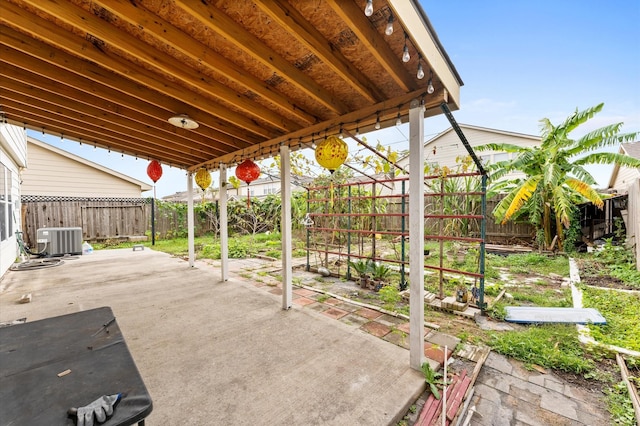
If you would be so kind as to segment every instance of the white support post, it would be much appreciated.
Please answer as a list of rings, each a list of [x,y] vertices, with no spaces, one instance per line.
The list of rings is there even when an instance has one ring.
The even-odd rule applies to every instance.
[[[280,167],[281,179],[281,227],[282,249],[282,267],[283,271],[282,276],[283,281],[282,286],[282,309],[287,310],[291,308],[292,304],[292,277],[293,273],[292,266],[292,230],[291,207],[291,182],[290,151],[289,147],[283,145],[280,149],[280,155],[281,163]]]
[[[221,281],[228,281],[229,270],[228,259],[228,229],[227,224],[228,220],[227,205],[227,165],[221,164],[219,169],[220,173],[219,210],[219,216],[221,261]]]
[[[410,280],[410,367],[420,371],[424,359],[424,212],[424,108],[417,99],[410,103],[409,120],[409,141],[410,145],[409,172],[409,235],[410,249],[409,262],[410,272],[409,276]]]
[[[189,266],[194,268],[195,260],[195,253],[194,230],[194,214],[193,191],[193,173],[188,171],[187,176],[187,187],[188,197],[187,201],[188,207],[187,217],[188,239],[188,250]]]

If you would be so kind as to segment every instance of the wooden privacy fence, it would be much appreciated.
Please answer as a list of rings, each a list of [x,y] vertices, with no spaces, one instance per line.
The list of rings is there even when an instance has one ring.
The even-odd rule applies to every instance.
[[[150,218],[151,208],[150,199],[136,198],[93,198],[77,197],[21,196],[24,240],[32,247],[37,243],[37,229],[48,227],[81,227],[83,232],[83,239],[89,241],[98,241],[113,238],[136,236],[144,236],[150,228]]]
[[[627,240],[627,245],[634,251],[637,269],[640,270],[640,245],[638,244],[640,239],[640,179],[636,179],[629,187],[628,192],[628,203],[625,220]]]
[[[535,228],[531,225],[527,223],[509,222],[505,224],[496,224],[491,213],[499,200],[487,200],[487,208],[488,216],[486,224],[486,240],[490,243],[518,243],[516,242],[530,243],[535,240]],[[397,216],[390,215],[379,218],[381,224],[380,229],[384,229],[392,231],[400,231],[402,218]],[[402,212],[402,204],[396,199],[391,199],[386,208],[386,212],[394,214]],[[477,235],[480,234],[478,221],[471,221],[471,232]],[[425,228],[432,226],[437,226],[436,220],[425,219]],[[405,209],[409,207],[405,204]]]

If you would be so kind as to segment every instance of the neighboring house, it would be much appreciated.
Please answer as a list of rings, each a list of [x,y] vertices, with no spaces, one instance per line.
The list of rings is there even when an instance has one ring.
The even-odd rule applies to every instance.
[[[84,240],[93,241],[115,238],[139,238],[148,232],[150,220],[150,204],[143,197],[143,193],[152,189],[150,185],[50,145],[31,137],[27,136],[28,167],[21,172],[22,223],[25,241],[33,248],[36,246],[37,230],[41,228],[58,227],[62,228],[81,227]]]
[[[143,192],[151,190],[152,186],[110,169],[30,137],[27,137],[27,145],[29,164],[22,174],[22,196],[51,196],[141,198]]]
[[[626,228],[627,245],[635,251],[636,267],[640,271],[640,244],[637,243],[640,239],[640,169],[633,169],[616,165],[613,170],[609,183],[609,190],[618,194],[626,194],[626,204],[621,212]],[[640,142],[621,144],[619,152],[625,154],[640,160]]]
[[[21,171],[27,164],[27,146],[26,133],[23,128],[7,124],[0,123],[0,277],[7,271],[19,255],[15,232],[21,229],[20,183]]]
[[[619,165],[615,165],[613,169],[611,177],[609,181],[608,189],[612,192],[620,194],[627,194],[630,186],[631,185],[640,178],[640,169],[624,167],[620,167]],[[625,154],[637,159],[640,159],[640,141],[631,143],[621,144],[619,151],[620,154]]]
[[[429,164],[430,168],[447,166],[451,169],[455,170],[458,164],[457,159],[466,157],[468,153],[455,131],[450,127],[426,142],[424,146],[425,166]],[[518,133],[463,124],[458,124],[472,148],[490,143],[503,143],[522,146],[535,146],[541,143],[540,137]],[[474,151],[483,164],[488,164],[511,159],[511,153],[491,151]],[[408,170],[409,156],[400,159],[396,164]],[[504,177],[510,179],[520,176],[517,174],[510,174]]]

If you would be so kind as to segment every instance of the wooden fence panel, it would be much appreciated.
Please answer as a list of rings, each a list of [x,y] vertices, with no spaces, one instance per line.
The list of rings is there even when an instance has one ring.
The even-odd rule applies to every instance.
[[[640,201],[640,179],[636,179],[629,187],[628,192],[627,219],[625,223],[626,227],[627,245],[634,251],[636,262],[636,268],[640,270]]]
[[[81,227],[83,231],[83,239],[90,241],[132,236],[144,236],[150,227],[151,204],[145,199],[107,198],[54,197],[23,196],[21,200],[23,213],[22,223],[25,241],[31,246],[35,246],[37,235],[37,229],[47,227]]]
[[[496,224],[491,213],[498,201],[492,200],[487,200],[487,211],[489,214],[486,225],[486,235],[487,241],[492,243],[523,242],[529,243],[535,241],[535,228],[531,225],[527,223],[509,222],[505,224]],[[380,224],[378,228],[387,230],[400,232],[402,227],[402,217],[398,216],[385,216],[380,218]],[[425,219],[425,234],[430,235],[438,235],[438,219]],[[479,236],[480,232],[480,220],[470,220],[469,229],[470,236]],[[386,205],[386,213],[401,213],[402,209],[401,203],[392,202]],[[405,229],[408,233],[408,217],[405,217]],[[405,206],[405,213],[408,209],[408,202]],[[429,211],[427,206],[424,211]],[[464,212],[458,212],[460,215]]]

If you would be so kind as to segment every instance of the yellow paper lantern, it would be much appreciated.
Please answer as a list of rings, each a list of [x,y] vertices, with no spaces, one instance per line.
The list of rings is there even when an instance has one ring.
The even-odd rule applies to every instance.
[[[330,136],[318,144],[315,150],[315,158],[319,165],[327,169],[332,173],[344,163],[348,154],[348,145],[343,140],[336,136]]]
[[[204,191],[211,185],[211,180],[212,182],[211,176],[209,172],[206,168],[200,168],[197,172],[195,176],[195,180],[198,186]]]

